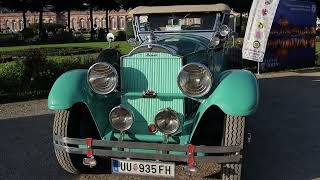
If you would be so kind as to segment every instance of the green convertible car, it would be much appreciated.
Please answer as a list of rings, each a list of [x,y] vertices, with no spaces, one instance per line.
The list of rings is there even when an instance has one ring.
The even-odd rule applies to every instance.
[[[67,72],[57,79],[50,92],[48,100],[48,107],[56,111],[54,119],[53,132],[53,140],[56,156],[59,163],[65,170],[71,173],[89,173],[106,165],[113,174],[130,174],[171,178],[176,177],[175,164],[182,164],[188,173],[195,171],[202,163],[221,164],[221,179],[226,180],[240,180],[241,174],[245,134],[245,117],[253,113],[257,109],[259,96],[257,80],[254,74],[242,69],[241,48],[229,46],[231,37],[235,34],[228,25],[230,9],[226,4],[215,4],[213,5],[200,5],[137,7],[128,13],[133,16],[133,26],[136,38],[129,41],[140,44],[127,55],[120,56],[119,52],[110,48],[104,49],[98,57],[97,62],[88,69],[80,69]],[[112,35],[107,37],[112,40]]]

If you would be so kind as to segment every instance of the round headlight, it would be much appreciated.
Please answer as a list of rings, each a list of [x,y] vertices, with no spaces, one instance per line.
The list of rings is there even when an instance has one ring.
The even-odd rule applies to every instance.
[[[125,131],[131,128],[132,124],[133,126],[134,118],[133,113],[125,108],[121,106],[117,106],[112,109],[109,115],[109,120],[112,126],[116,129],[120,131]]]
[[[217,37],[213,37],[211,41],[211,45],[214,47],[218,46],[220,43],[220,38]]]
[[[225,37],[226,36],[231,32],[231,28],[229,26],[225,25],[221,25],[219,29],[219,31],[220,35]]]
[[[89,85],[93,91],[99,94],[108,94],[112,92],[117,86],[118,80],[118,76],[117,72],[114,67],[113,67],[108,63],[102,62],[104,63],[97,63],[93,65],[89,68],[87,77]]]
[[[191,63],[186,65],[181,69],[181,70],[178,76],[178,85],[181,91],[185,93],[188,96],[194,97],[198,97],[206,95],[210,90],[212,86],[213,80],[212,75],[209,69],[205,66],[201,64],[195,63]]]
[[[164,109],[159,112],[158,113],[155,117],[155,124],[157,128],[161,132],[166,135],[169,135],[174,133],[179,129],[180,125],[180,121],[178,117],[178,115],[175,111],[168,108],[166,109]]]

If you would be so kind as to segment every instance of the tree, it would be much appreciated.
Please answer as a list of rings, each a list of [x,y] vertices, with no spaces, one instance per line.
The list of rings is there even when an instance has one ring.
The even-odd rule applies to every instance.
[[[31,5],[30,1],[26,0],[9,0],[11,1],[2,0],[1,2],[1,6],[5,7],[9,9],[22,12],[23,24],[23,28],[25,29],[27,25],[26,14],[26,12],[32,8]]]
[[[105,10],[106,14],[106,30],[108,34],[109,30],[109,26],[108,21],[109,20],[108,15],[109,10],[119,10],[121,5],[119,2],[119,1],[114,0],[110,0],[106,3],[105,1],[97,0],[95,0],[94,4],[95,3],[97,5],[98,9],[102,9]]]
[[[82,5],[79,1],[80,0],[68,0],[68,3],[65,2],[65,0],[50,0],[50,4],[54,6],[54,10],[57,12],[60,12],[67,11],[67,23],[68,29],[70,32],[71,28],[71,10],[76,9],[80,9]]]
[[[94,9],[102,9],[106,10],[106,18],[107,25],[108,24],[108,15],[108,11],[114,9],[119,9],[120,7],[119,1],[113,0],[104,1],[102,0],[82,0],[83,4],[83,6],[89,8],[90,14],[90,36],[91,34],[90,39],[93,40],[94,36],[93,12]],[[108,25],[107,26],[107,30],[108,28],[109,30]]]

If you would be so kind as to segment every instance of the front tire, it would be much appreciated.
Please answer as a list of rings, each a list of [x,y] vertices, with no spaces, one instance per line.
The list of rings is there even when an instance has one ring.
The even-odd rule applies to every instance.
[[[233,146],[242,145],[242,147],[244,143],[245,125],[245,117],[235,116],[226,115],[225,122],[224,132],[223,141],[223,145],[226,146]],[[232,163],[222,164],[221,170],[222,174],[222,180],[241,180],[242,163],[242,159],[239,163]]]
[[[58,135],[64,137],[68,137],[68,130],[67,132],[69,121],[70,123],[70,111],[66,110],[57,110],[55,114],[53,128],[53,133],[54,135]],[[79,172],[78,168],[75,167],[79,166],[80,162],[77,162],[77,164],[73,161],[72,160],[71,154],[67,153],[67,152],[56,149],[55,150],[55,154],[58,161],[61,167],[68,172],[74,174],[78,174]]]
[[[55,112],[53,127],[53,134],[58,135],[63,137],[78,138],[84,138],[91,137],[95,139],[100,138],[92,118],[88,109],[81,105],[76,105],[72,108],[67,110],[59,110]],[[71,154],[61,150],[55,148],[55,154],[58,161],[61,167],[68,172],[74,174],[96,172],[102,165],[98,160],[98,165],[92,168],[87,166],[83,165],[83,159],[87,156],[76,154]],[[64,147],[67,144],[61,143]]]

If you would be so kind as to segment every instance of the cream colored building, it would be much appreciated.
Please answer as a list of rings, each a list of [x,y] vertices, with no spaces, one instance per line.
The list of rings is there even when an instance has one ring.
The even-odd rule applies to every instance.
[[[109,11],[107,19],[105,11],[93,11],[93,21],[94,27],[99,28],[106,28],[106,23],[108,23],[109,31],[115,31],[124,30],[126,27],[127,21],[130,21],[132,18],[128,16],[127,11],[123,10],[118,11]],[[23,22],[22,13],[0,13],[0,30],[3,32],[17,32],[23,30]],[[76,30],[74,31],[86,30],[90,29],[90,18],[89,11],[71,11],[71,19],[70,23],[71,29]],[[61,13],[47,12],[43,12],[43,23],[58,23],[63,24],[67,26],[67,12]],[[39,13],[34,13],[28,12],[26,15],[27,22],[27,26],[31,25],[29,24],[39,23]]]

